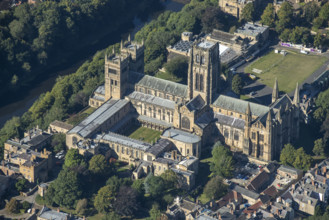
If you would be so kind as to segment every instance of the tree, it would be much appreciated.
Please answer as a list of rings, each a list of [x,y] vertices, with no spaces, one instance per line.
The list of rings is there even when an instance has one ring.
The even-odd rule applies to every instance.
[[[321,138],[314,141],[313,153],[317,156],[325,156],[325,144],[323,143],[323,139]]]
[[[221,8],[213,7],[207,7],[201,19],[202,25],[202,29],[205,33],[209,33],[214,29],[219,29],[219,30],[223,29],[226,24],[227,24],[227,20],[224,13],[219,9]]]
[[[152,206],[151,210],[149,211],[150,219],[152,220],[156,220],[160,219],[161,215],[161,211],[159,209],[159,205],[156,203],[155,202]]]
[[[66,154],[65,159],[64,166],[68,168],[79,166],[86,166],[86,164],[83,156],[80,154],[79,153],[78,149],[69,149]]]
[[[110,177],[106,182],[106,186],[107,184],[110,188],[114,196],[115,194],[116,196],[116,194],[121,186],[130,186],[131,184],[131,180],[128,178],[120,178],[117,176],[114,176]]]
[[[178,179],[177,174],[173,171],[169,169],[167,170],[160,175],[162,176],[160,176],[164,181],[167,189],[171,189],[177,187],[178,181]]]
[[[254,19],[254,6],[252,2],[249,2],[251,3],[246,4],[244,8],[242,9],[241,18],[242,20],[249,21],[253,21]]]
[[[215,174],[224,177],[228,177],[232,176],[232,173],[234,169],[234,164],[233,157],[231,151],[223,146],[220,142],[216,142],[212,150],[212,156],[210,166],[210,170]]]
[[[26,210],[25,211],[29,209],[30,207],[31,209],[31,203],[27,202],[29,201],[24,201],[21,205],[22,209]]]
[[[275,16],[274,7],[272,3],[269,3],[265,9],[261,17],[261,23],[270,27],[274,27],[275,21]]]
[[[311,167],[313,160],[311,156],[306,154],[303,148],[298,148],[295,154],[295,161],[293,162],[293,166],[298,169],[301,169],[306,171]]]
[[[226,192],[226,187],[223,183],[223,182],[222,178],[218,176],[214,176],[214,177],[210,179],[207,183],[204,188],[204,193],[208,199],[218,199],[223,196]]]
[[[282,33],[281,33],[279,37],[281,41],[286,42],[288,42],[290,40],[290,36],[291,30],[289,29],[284,29]]]
[[[321,48],[323,44],[323,38],[321,34],[319,32],[314,38],[314,40],[313,45],[318,48]]]
[[[327,4],[324,4],[321,8],[319,12],[319,17],[323,19],[323,21],[325,21],[328,23],[324,24],[327,26],[328,25],[329,17],[329,3],[325,3]]]
[[[88,205],[88,201],[85,197],[84,199],[78,200],[76,207],[76,212],[80,215],[85,215],[86,209]]]
[[[94,206],[99,213],[105,213],[109,212],[112,207],[112,204],[115,198],[112,190],[110,186],[108,185],[106,185],[99,190],[95,198],[94,202]]]
[[[186,58],[178,56],[174,58],[164,65],[164,67],[167,73],[169,73],[177,77],[186,77],[188,68],[188,63]]]
[[[27,181],[26,179],[22,178],[23,179],[19,179],[16,183],[15,186],[18,192],[20,192],[24,191],[26,187]]]
[[[98,155],[94,155],[89,162],[89,170],[93,173],[97,175],[105,175],[109,173],[110,169],[109,165],[106,160],[105,156],[104,156],[100,154]]]
[[[292,26],[293,9],[290,3],[286,1],[282,3],[281,7],[278,12],[278,14],[277,12],[278,20],[276,24],[276,27],[278,32],[282,32],[285,28],[290,28],[288,27]]]
[[[140,206],[137,197],[138,197],[137,193],[133,188],[125,186],[121,186],[113,206],[116,212],[122,216],[134,216],[135,212],[138,210]]]
[[[53,189],[53,197],[52,199],[56,204],[70,208],[74,207],[75,202],[81,197],[82,193],[80,182],[80,180],[78,176],[78,173],[72,170],[67,169],[63,169],[59,174],[57,179],[52,183],[50,185]]]
[[[19,211],[19,202],[14,198],[13,198],[6,204],[5,208],[8,212],[13,213],[18,213]]]
[[[53,148],[55,153],[57,153],[61,151],[61,150],[65,150],[66,148],[66,136],[65,134],[57,133],[59,134],[55,134],[52,136],[52,140],[51,145]]]
[[[144,186],[144,180],[142,179],[138,179],[134,181],[131,187],[137,191],[140,195],[144,195],[145,191]]]
[[[166,187],[165,188],[165,184],[162,178],[154,175],[150,173],[145,179],[144,184],[145,189],[146,193],[150,194],[151,196],[155,198],[156,197],[162,195]]]
[[[287,165],[293,166],[293,164],[295,160],[296,156],[295,155],[296,151],[294,147],[289,143],[290,144],[286,144],[282,150],[280,156],[280,160],[282,164]]]
[[[321,26],[325,23],[324,22],[323,18],[319,17],[318,17],[314,19],[313,22],[313,27],[316,31],[317,30],[321,27],[323,27]]]
[[[303,10],[303,14],[307,22],[311,22],[318,16],[320,9],[319,5],[315,2],[308,2],[308,3],[304,5]]]
[[[107,213],[102,219],[103,220],[121,220],[120,214],[119,216],[117,213],[116,213],[112,211],[112,212]]]
[[[235,74],[232,80],[232,91],[239,95],[239,93],[240,95],[243,88],[243,82],[241,76],[240,76],[237,74]]]

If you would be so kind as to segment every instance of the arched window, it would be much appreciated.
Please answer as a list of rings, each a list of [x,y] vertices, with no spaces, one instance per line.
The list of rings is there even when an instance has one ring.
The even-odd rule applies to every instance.
[[[200,62],[200,58],[198,54],[196,56],[196,62],[199,63]]]
[[[201,56],[201,64],[205,64],[205,57],[203,56]]]
[[[190,120],[186,117],[184,116],[182,119],[182,127],[186,129],[190,129]]]
[[[202,92],[204,88],[203,75],[200,74],[200,91]]]
[[[195,89],[198,90],[199,88],[199,75],[197,72],[196,74],[195,77],[196,75],[195,84]]]

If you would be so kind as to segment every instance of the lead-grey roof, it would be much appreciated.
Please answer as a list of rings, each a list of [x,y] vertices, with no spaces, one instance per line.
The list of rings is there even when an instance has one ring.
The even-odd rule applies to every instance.
[[[122,100],[115,100],[111,99],[105,103],[85,119],[67,133],[69,134],[73,134],[75,133],[79,135],[84,138],[91,136],[98,130],[100,126],[115,114],[122,108],[127,104],[129,103],[129,101],[124,99]]]
[[[169,94],[180,97],[187,97],[187,85],[182,85],[184,84],[177,83],[167,80],[162,79],[147,75],[144,75],[137,83],[138,86],[140,86],[152,89]]]
[[[105,95],[105,87],[106,86],[102,85],[98,87],[97,88],[95,91],[95,93]]]
[[[151,147],[151,145],[145,142],[144,142],[130,138],[126,136],[121,135],[111,132],[109,132],[101,137],[102,140],[108,141],[120,144],[125,146],[134,148],[139,150],[146,151]]]
[[[267,28],[268,30],[268,26],[264,25],[254,24],[250,23],[246,23],[245,25],[241,27],[236,30],[236,33],[240,33],[246,35],[255,37],[256,36],[259,34],[261,34],[266,31]]]
[[[167,121],[158,120],[160,119],[152,118],[144,115],[140,115],[136,118],[140,121],[148,122],[151,123],[159,125],[165,127],[171,127],[171,124],[166,122]]]
[[[198,48],[199,47],[207,49],[212,47],[216,44],[215,43],[210,41],[204,40],[206,41],[202,41],[198,44]]]
[[[41,211],[41,214],[38,216],[43,219],[56,220],[66,220],[68,216],[68,214],[66,213],[56,211],[52,210],[48,209],[50,208],[44,207],[43,208]]]
[[[192,134],[191,133],[176,129],[172,128],[168,128],[170,129],[165,130],[162,135],[164,137],[169,137],[169,132],[170,134],[170,138],[171,138],[178,141],[188,143],[197,143],[202,140],[201,139],[198,135]]]
[[[189,51],[191,48],[193,44],[193,41],[182,41],[182,40],[178,42],[173,46],[174,51],[175,50],[185,52],[189,52]]]
[[[298,173],[302,172],[301,171],[292,167],[287,166],[283,165],[282,165],[277,169],[284,172],[293,174],[298,175]]]
[[[214,117],[217,123],[231,126],[232,127],[240,129],[244,129],[245,123],[246,122],[242,119],[233,117],[218,113],[216,113],[215,112]]]
[[[259,194],[244,188],[238,185],[235,185],[232,190],[237,192],[241,194],[242,196],[246,196],[250,198],[257,199],[258,199],[260,195]]]
[[[205,102],[201,96],[199,95],[195,97],[186,104],[186,106],[189,110],[190,111],[197,111],[201,109],[205,106]]]
[[[134,93],[129,94],[129,99],[131,99],[139,101],[148,103],[152,105],[156,105],[161,107],[168,108],[173,110],[175,107],[175,102],[167,99],[162,98],[148,94],[146,94],[136,91],[132,92]]]
[[[195,122],[195,124],[199,126],[199,127],[203,129],[209,125],[214,119],[214,117],[212,113],[210,112],[206,112],[204,113],[200,116],[199,116]]]
[[[267,106],[266,106],[258,104],[235,98],[223,95],[221,95],[211,104],[213,105],[224,109],[233,111],[245,114],[249,102],[252,115],[260,116],[268,112],[271,109]]]
[[[147,150],[147,152],[153,154],[155,156],[157,156],[165,151],[171,150],[169,149],[168,149],[172,143],[172,142],[166,139],[164,139],[160,138],[152,147]]]

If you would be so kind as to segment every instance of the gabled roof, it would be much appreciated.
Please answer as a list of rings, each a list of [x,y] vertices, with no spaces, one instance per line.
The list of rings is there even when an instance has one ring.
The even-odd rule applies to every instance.
[[[188,88],[187,85],[185,85],[167,80],[162,79],[151,76],[138,73],[134,72],[133,72],[129,75],[131,75],[133,81],[135,78],[136,83],[134,83],[138,86],[140,86],[152,89],[176,96],[181,97],[187,97],[187,92]]]
[[[219,95],[219,97],[211,104],[217,107],[245,114],[247,109],[248,103],[250,104],[251,111],[252,115],[260,116],[268,112],[271,109],[267,106],[258,104],[235,98],[223,95]]]
[[[186,108],[187,107],[189,111],[197,111],[202,109],[205,105],[206,104],[202,97],[199,95],[195,97],[186,104]]]
[[[256,176],[252,179],[247,187],[248,189],[256,191],[260,190],[270,179],[270,174],[263,170],[262,172],[261,172]]]
[[[175,108],[175,102],[167,99],[162,98],[148,94],[143,93],[136,91],[132,92],[134,93],[129,94],[129,99],[131,99],[148,103],[152,105],[156,105],[162,107],[173,109]]]

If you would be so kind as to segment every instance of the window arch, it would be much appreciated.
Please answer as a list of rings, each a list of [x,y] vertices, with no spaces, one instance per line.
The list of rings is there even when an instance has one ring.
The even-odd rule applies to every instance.
[[[196,74],[195,77],[196,75],[195,84],[195,89],[198,90],[199,88],[199,75],[197,72]]]
[[[190,129],[190,122],[189,117],[188,119],[185,115],[182,119],[182,127],[186,129]]]
[[[200,74],[200,91],[203,92],[204,88],[203,75]]]
[[[199,63],[200,61],[200,57],[197,53],[196,58],[196,62]]]
[[[201,64],[205,64],[205,57],[203,56],[201,56]]]

